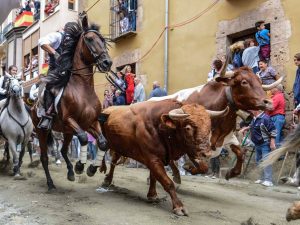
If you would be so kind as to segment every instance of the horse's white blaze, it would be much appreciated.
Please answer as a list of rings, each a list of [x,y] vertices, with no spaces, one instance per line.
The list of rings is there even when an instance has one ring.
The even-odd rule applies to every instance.
[[[198,92],[198,93],[203,89],[204,85],[200,85],[202,86],[199,86],[191,88],[181,90],[171,95],[160,97],[153,97],[147,101],[160,101],[168,99],[175,99],[180,102],[181,102],[188,99],[194,92]]]

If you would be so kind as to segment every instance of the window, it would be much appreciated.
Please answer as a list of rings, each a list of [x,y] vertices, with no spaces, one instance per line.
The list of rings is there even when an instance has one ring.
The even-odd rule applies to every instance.
[[[135,34],[136,28],[136,24],[137,4],[137,0],[111,0],[111,5],[110,10],[111,8],[110,19],[110,27],[111,39],[116,40],[122,37]]]
[[[70,10],[74,10],[75,12],[76,8],[76,0],[68,0],[68,9]]]

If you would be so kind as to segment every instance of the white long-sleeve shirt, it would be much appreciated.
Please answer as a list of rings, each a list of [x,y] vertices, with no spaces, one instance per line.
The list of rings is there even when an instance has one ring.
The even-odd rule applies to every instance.
[[[62,40],[63,35],[61,34],[63,33],[57,32],[52,32],[41,38],[40,38],[38,42],[39,46],[41,46],[45,44],[47,44],[51,46],[52,48],[56,50],[60,45]]]
[[[0,93],[1,95],[5,95],[6,93],[6,88],[4,88],[6,87],[2,88],[4,80],[4,78],[5,76],[9,78],[12,77],[11,75],[6,72],[5,71],[5,75],[3,76],[1,76],[0,81]]]
[[[33,100],[35,100],[38,96],[39,86],[38,88],[36,84],[33,84],[31,87],[29,94],[29,98]]]
[[[139,83],[139,84],[135,86],[134,91],[134,102],[141,102],[146,100],[146,96],[144,88],[142,84],[143,83]]]

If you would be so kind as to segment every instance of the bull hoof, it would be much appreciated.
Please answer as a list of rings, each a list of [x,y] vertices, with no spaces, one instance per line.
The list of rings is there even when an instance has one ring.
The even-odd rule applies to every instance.
[[[67,175],[67,179],[70,181],[75,181],[75,176],[73,171],[69,171]]]
[[[97,167],[96,167],[91,164],[87,169],[87,171],[86,172],[89,177],[90,177],[94,176],[97,170]]]
[[[182,206],[183,207],[178,207],[173,209],[173,213],[179,216],[188,216],[188,212],[186,208]]]
[[[180,174],[175,174],[177,175],[173,175],[173,181],[177,184],[181,184],[181,179]]]
[[[240,173],[235,171],[233,170],[235,169],[231,169],[229,170],[228,170],[225,176],[225,179],[228,180],[231,178],[238,177],[236,176],[240,175]]]
[[[77,161],[79,162],[76,162],[75,167],[75,173],[78,174],[82,174],[84,170],[84,164],[81,163],[81,161]]]

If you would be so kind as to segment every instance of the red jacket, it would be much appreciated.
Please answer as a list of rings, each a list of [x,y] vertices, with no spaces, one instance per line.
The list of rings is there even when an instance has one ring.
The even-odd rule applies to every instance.
[[[270,116],[274,116],[279,114],[284,115],[285,115],[285,101],[284,96],[282,92],[278,91],[270,98],[272,98],[273,106],[273,110],[271,111],[269,111],[266,113]]]

